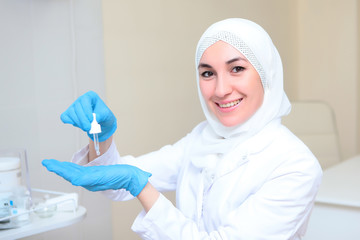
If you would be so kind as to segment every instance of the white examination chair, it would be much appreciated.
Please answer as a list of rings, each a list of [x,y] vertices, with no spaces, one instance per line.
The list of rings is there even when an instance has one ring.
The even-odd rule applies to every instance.
[[[292,110],[290,114],[284,118],[282,122],[310,148],[319,161],[323,169],[323,180],[316,198],[315,205],[309,223],[307,232],[303,240],[360,240],[360,155],[346,160],[341,159],[338,135],[335,123],[335,116],[332,110],[326,103],[318,102],[305,101],[303,102],[292,102]]]
[[[282,123],[286,126],[307,145],[318,159],[323,169],[325,169],[341,161],[341,157],[337,130],[336,125],[335,116],[330,106],[323,102],[307,101],[299,101],[297,102],[292,102],[292,109],[289,115],[283,118]]]

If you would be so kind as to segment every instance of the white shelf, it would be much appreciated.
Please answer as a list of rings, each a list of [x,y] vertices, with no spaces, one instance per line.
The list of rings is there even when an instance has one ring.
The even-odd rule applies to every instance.
[[[86,214],[86,209],[83,207],[78,205],[78,195],[75,193],[66,193],[37,189],[32,189],[32,199],[33,203],[29,210],[9,216],[1,219],[3,221],[9,219],[10,223],[3,223],[6,225],[1,225],[0,236],[0,240],[13,240],[64,227],[74,224],[85,218]],[[26,224],[20,223],[21,227],[13,227],[18,225],[16,223],[16,218],[20,217],[24,214],[26,214],[22,220],[26,219],[30,220]]]
[[[47,218],[39,218],[36,214],[32,214],[32,221],[28,224],[18,228],[9,229],[5,230],[0,230],[0,240],[12,240],[22,238],[33,235],[52,230],[68,226],[76,223],[80,221],[85,218],[86,214],[86,210],[83,206],[78,206],[77,210],[73,212],[73,211],[66,212],[58,211],[52,216]]]

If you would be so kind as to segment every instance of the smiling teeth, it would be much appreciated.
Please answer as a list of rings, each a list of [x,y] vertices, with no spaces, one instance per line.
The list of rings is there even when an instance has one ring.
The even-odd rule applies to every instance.
[[[220,104],[218,105],[222,108],[228,108],[236,105],[240,103],[240,100],[235,100],[237,101],[230,102],[226,104]]]

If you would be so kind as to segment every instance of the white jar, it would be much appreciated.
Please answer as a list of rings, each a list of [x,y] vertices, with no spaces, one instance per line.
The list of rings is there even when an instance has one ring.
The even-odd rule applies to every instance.
[[[20,159],[15,157],[0,157],[0,192],[8,192],[21,185],[21,174]]]

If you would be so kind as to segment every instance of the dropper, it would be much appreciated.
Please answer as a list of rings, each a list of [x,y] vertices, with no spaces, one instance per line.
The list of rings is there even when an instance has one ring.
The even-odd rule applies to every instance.
[[[96,120],[96,115],[97,114],[93,113],[93,120],[91,124],[91,128],[89,133],[94,135],[93,136],[94,145],[97,156],[101,155],[100,154],[99,146],[98,133],[101,133],[101,127]]]

